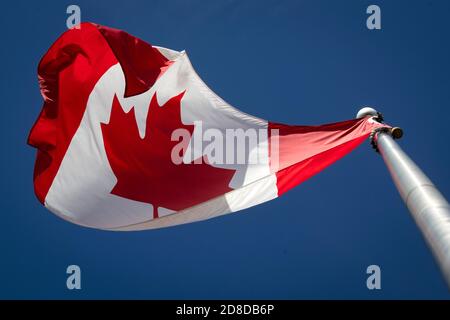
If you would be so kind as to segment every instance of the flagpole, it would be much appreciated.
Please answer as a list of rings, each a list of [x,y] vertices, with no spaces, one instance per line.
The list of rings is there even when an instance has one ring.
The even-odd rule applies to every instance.
[[[372,133],[370,138],[373,146],[382,156],[385,163],[402,198],[431,249],[438,264],[449,287],[450,287],[450,209],[449,204],[445,198],[430,180],[399,146],[394,140],[400,138],[403,133],[401,129],[397,127],[391,129],[383,128],[376,130]],[[383,121],[381,114],[371,108],[363,108],[357,113],[357,118],[361,118],[369,115],[374,116],[381,122]]]

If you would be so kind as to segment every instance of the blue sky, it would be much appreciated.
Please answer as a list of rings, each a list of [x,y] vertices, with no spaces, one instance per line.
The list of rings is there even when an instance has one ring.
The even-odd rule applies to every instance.
[[[0,247],[0,298],[165,298],[330,299],[450,298],[450,294],[430,253],[395,188],[381,158],[366,143],[342,160],[276,200],[235,214],[198,223],[157,230],[131,233],[114,233],[83,228],[61,220],[42,207],[33,194],[32,179],[35,150],[26,145],[26,137],[42,106],[36,71],[38,62],[47,49],[65,29],[66,7],[71,3],[62,1],[13,1],[2,4],[1,92],[3,97],[1,122],[2,156]],[[179,50],[186,49],[196,70],[209,86],[226,100],[243,111],[272,121],[293,124],[320,124],[353,118],[361,106],[372,105],[382,112],[389,123],[403,127],[406,136],[399,143],[435,183],[445,196],[450,194],[448,134],[450,95],[449,25],[450,5],[448,1],[192,1],[77,1],[84,20],[122,29],[151,43]],[[382,15],[382,30],[371,31],[366,28],[366,7],[371,4],[380,5]],[[82,271],[82,290],[69,291],[66,287],[66,266],[78,264]],[[371,291],[366,288],[366,267],[372,264],[381,266],[381,290]]]

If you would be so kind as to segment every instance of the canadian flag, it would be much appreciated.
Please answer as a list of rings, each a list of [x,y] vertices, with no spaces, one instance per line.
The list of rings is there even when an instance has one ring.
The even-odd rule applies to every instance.
[[[370,117],[317,126],[293,126],[270,122],[240,111],[230,105],[218,96],[202,81],[193,68],[186,53],[150,45],[122,31],[90,23],[82,23],[79,29],[68,30],[52,45],[39,64],[38,73],[44,106],[29,136],[28,143],[38,149],[34,175],[34,186],[37,197],[50,211],[67,220],[80,225],[107,230],[142,230],[169,226],[207,219],[247,208],[275,198],[317,173],[355,148],[376,128],[384,126]]]

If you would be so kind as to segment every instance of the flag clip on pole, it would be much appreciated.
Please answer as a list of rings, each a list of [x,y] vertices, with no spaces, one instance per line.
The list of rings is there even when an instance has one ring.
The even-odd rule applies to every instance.
[[[395,127],[393,128],[382,128],[374,130],[370,137],[371,143],[375,150],[380,153],[402,198],[431,249],[450,289],[450,209],[449,204],[445,198],[425,174],[421,170],[409,157],[394,140],[400,138],[403,134],[402,129]],[[357,115],[357,118],[368,116],[374,116],[376,121],[383,122],[381,114],[374,109],[366,107],[360,110]]]

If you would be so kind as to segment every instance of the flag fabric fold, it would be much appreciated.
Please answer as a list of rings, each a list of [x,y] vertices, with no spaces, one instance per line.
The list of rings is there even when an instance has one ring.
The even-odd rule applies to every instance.
[[[29,135],[28,143],[37,149],[34,177],[34,187],[37,198],[51,211],[64,219],[83,226],[112,230],[142,230],[169,226],[201,220],[241,210],[273,199],[304,181],[347,154],[365,140],[374,129],[384,125],[369,117],[316,126],[292,126],[270,122],[245,113],[233,107],[214,93],[197,75],[186,53],[151,45],[122,31],[90,23],[82,23],[79,29],[68,30],[52,45],[39,64],[38,77],[44,104],[41,112]]]

